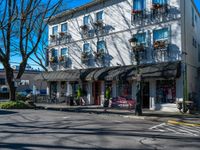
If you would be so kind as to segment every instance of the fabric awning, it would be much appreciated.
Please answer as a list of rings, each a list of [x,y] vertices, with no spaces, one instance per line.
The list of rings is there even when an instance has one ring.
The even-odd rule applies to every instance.
[[[58,71],[44,72],[36,76],[35,76],[34,80],[38,80],[53,81],[78,81],[80,78],[80,72],[82,71],[78,70],[67,70],[65,71]]]
[[[137,74],[136,67],[136,66],[131,65],[129,66],[123,66],[111,67],[97,68],[81,69],[77,69],[62,71],[58,71],[44,72],[40,74],[35,76],[35,80],[56,81],[73,81],[84,80],[88,81],[95,80],[103,80],[107,81],[116,80],[134,80]],[[140,74],[141,72],[143,78],[176,78],[180,77],[181,71],[181,65],[180,61],[176,62],[169,62],[152,64],[142,65],[140,67]]]
[[[141,73],[143,78],[176,78],[180,77],[181,73],[181,65],[180,61],[176,62],[170,62],[160,63],[144,65],[140,67],[140,73]],[[135,67],[127,76],[127,79],[130,80],[135,78],[137,74],[136,69]]]

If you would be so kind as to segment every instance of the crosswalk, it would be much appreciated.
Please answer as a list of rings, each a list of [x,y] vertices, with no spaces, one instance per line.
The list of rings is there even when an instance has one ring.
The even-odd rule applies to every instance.
[[[191,136],[200,137],[200,127],[194,127],[188,126],[176,125],[165,123],[161,123],[161,124],[153,126],[154,127],[149,128],[149,130],[157,132],[168,133],[173,133],[179,135],[184,135]]]

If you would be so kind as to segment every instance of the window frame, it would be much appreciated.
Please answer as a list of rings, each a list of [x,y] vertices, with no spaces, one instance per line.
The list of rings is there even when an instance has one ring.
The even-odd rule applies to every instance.
[[[58,25],[54,25],[56,26],[52,26],[52,35],[57,35],[58,33]],[[56,28],[57,29],[56,34],[54,30],[54,29]]]
[[[169,27],[163,27],[165,28],[154,29],[153,32],[153,42],[158,41],[168,40],[169,42],[170,36],[170,31]],[[164,37],[157,39],[155,37],[155,32],[158,31],[165,30],[163,29],[167,29],[167,30],[168,37],[166,38],[167,37],[162,38]]]
[[[104,11],[102,10],[97,12],[96,12],[95,16],[96,14],[96,21],[99,21],[104,20]],[[98,18],[98,14],[100,14],[101,12],[101,19]]]
[[[89,42],[85,42],[87,43],[83,43],[82,48],[82,52],[87,53],[89,53],[90,55],[91,51],[91,46]],[[87,45],[88,43],[88,50],[85,49],[85,45]]]
[[[60,56],[63,57],[68,57],[69,55],[69,49],[66,47],[62,48],[60,50]],[[65,54],[62,53],[63,50],[65,50]]]
[[[90,23],[90,15],[87,15],[83,17],[83,25],[89,25]],[[86,24],[85,18],[87,18],[87,22]]]
[[[101,41],[97,41],[97,45],[96,48],[98,53],[101,49],[103,49],[104,54],[106,50],[106,44],[105,40],[99,40]],[[104,48],[98,48],[99,43],[100,43],[103,42],[104,44]]]
[[[63,33],[68,32],[68,23],[66,22],[64,23],[62,23],[61,26],[61,32],[65,32]],[[63,31],[63,26],[66,25],[66,31]]]

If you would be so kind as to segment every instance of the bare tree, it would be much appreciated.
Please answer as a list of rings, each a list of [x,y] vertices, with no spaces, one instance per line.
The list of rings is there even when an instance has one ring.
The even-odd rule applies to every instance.
[[[40,42],[48,24],[53,15],[57,12],[59,7],[62,3],[62,0],[59,0],[55,2],[52,0],[45,0],[47,1],[39,0],[22,0],[18,1],[14,0],[0,0],[0,8],[1,6],[0,15],[0,37],[1,41],[0,46],[0,61],[3,65],[5,70],[7,82],[9,86],[10,90],[10,100],[15,100],[16,87],[15,86],[15,79],[20,79],[24,73],[28,60],[32,54],[36,53],[37,50],[40,45]],[[19,69],[18,73],[16,77],[14,77],[14,73],[10,61],[11,57],[16,55],[21,58],[21,62],[19,64]]]

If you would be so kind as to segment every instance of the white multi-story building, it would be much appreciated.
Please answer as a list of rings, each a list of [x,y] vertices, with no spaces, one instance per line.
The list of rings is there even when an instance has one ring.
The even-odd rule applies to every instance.
[[[199,83],[200,49],[200,15],[195,5],[193,0],[96,0],[83,6],[67,11],[61,13],[53,17],[49,25],[49,45],[47,59],[48,68],[49,72],[42,75],[41,78],[48,81],[47,94],[56,93],[60,101],[64,100],[66,96],[75,95],[77,88],[80,86],[84,92],[87,104],[101,105],[104,100],[105,90],[108,86],[112,87],[112,97],[123,96],[135,99],[136,95],[136,74],[134,53],[130,45],[129,40],[133,37],[137,39],[137,43],[136,49],[141,50],[140,57],[140,70],[142,74],[143,87],[142,91],[143,107],[156,110],[176,111],[176,101],[188,100],[191,95],[199,94]]]

